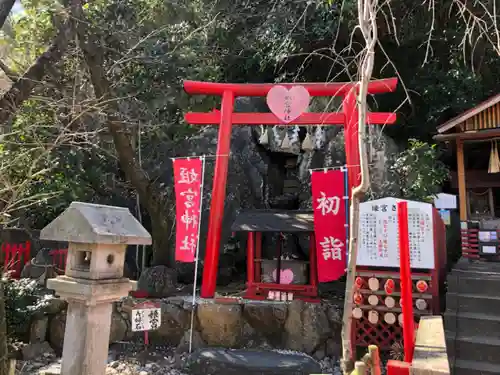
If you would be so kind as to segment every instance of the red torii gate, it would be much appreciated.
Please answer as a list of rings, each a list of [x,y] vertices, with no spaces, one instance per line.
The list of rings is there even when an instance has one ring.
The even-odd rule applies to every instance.
[[[201,293],[201,298],[213,298],[215,293],[226,188],[232,125],[279,125],[283,126],[306,125],[344,125],[346,163],[349,167],[348,174],[349,192],[360,183],[360,163],[358,139],[358,115],[356,99],[357,89],[357,83],[308,83],[286,84],[247,84],[217,83],[194,81],[184,81],[184,89],[186,93],[196,95],[216,95],[222,97],[221,109],[206,113],[185,113],[185,119],[188,124],[195,125],[219,125],[218,139],[212,193]],[[278,85],[287,87],[300,86],[306,88],[311,96],[343,96],[343,113],[304,113],[292,122],[285,124],[272,113],[233,113],[235,98],[239,96],[256,96],[265,97],[271,88]],[[368,94],[378,94],[396,91],[397,78],[370,81],[368,89]],[[396,120],[396,115],[392,113],[371,113],[367,114],[367,124],[393,124]]]

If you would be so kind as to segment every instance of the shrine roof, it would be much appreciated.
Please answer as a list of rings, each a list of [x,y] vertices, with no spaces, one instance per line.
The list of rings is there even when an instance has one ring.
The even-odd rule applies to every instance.
[[[312,211],[296,211],[274,210],[253,210],[249,211],[243,212],[237,216],[231,228],[232,231],[241,231],[270,232],[310,232],[314,231],[314,220]]]
[[[444,123],[438,126],[437,129],[438,133],[440,134],[444,133],[460,124],[473,117],[493,106],[500,103],[500,94],[498,94],[482,102],[476,106],[451,119]]]

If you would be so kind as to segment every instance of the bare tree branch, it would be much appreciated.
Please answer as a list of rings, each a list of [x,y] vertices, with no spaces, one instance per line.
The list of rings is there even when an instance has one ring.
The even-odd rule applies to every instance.
[[[9,127],[7,123],[23,102],[29,98],[33,89],[38,85],[50,67],[61,59],[68,47],[68,43],[72,36],[72,29],[70,25],[70,19],[63,23],[50,47],[40,56],[36,60],[28,69],[12,86],[3,96],[0,100],[0,123],[4,129],[4,133],[10,131]]]
[[[356,271],[357,249],[357,239],[359,224],[359,207],[361,199],[368,190],[370,185],[370,181],[366,141],[366,123],[368,86],[372,76],[375,58],[375,48],[378,42],[377,23],[378,0],[358,0],[358,26],[363,36],[365,43],[362,59],[359,69],[359,83],[357,96],[358,114],[358,142],[360,159],[361,175],[360,185],[355,187],[352,192],[350,212],[350,224],[349,261],[347,269],[346,286],[344,304],[342,332],[343,360],[343,370],[345,374],[351,373],[353,366],[353,355],[351,351],[353,290]]]
[[[4,71],[4,72],[11,81],[14,82],[18,80],[19,79],[19,75],[13,71],[1,60],[0,61],[0,69]]]

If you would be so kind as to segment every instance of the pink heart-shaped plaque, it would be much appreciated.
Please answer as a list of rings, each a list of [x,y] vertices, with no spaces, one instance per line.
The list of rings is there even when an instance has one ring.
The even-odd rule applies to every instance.
[[[290,269],[280,270],[280,284],[291,284],[294,278],[294,274],[292,270]],[[277,281],[277,270],[275,269],[272,274],[274,281],[278,282]]]
[[[283,123],[290,123],[307,110],[310,102],[310,95],[307,89],[302,86],[294,86],[289,89],[283,86],[274,86],[269,91],[266,98],[268,107],[276,117],[278,117]]]

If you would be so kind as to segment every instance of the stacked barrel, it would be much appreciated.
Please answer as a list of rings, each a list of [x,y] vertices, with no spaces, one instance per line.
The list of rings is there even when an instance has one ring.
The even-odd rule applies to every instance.
[[[358,270],[355,282],[355,291],[352,296],[354,305],[352,313],[356,346],[378,345],[383,350],[387,350],[397,341],[401,341],[402,326],[403,322],[402,318],[400,280],[399,271],[366,271]],[[420,316],[432,314],[439,311],[438,281],[433,279],[433,273],[414,273],[412,276],[414,313],[417,324]]]

